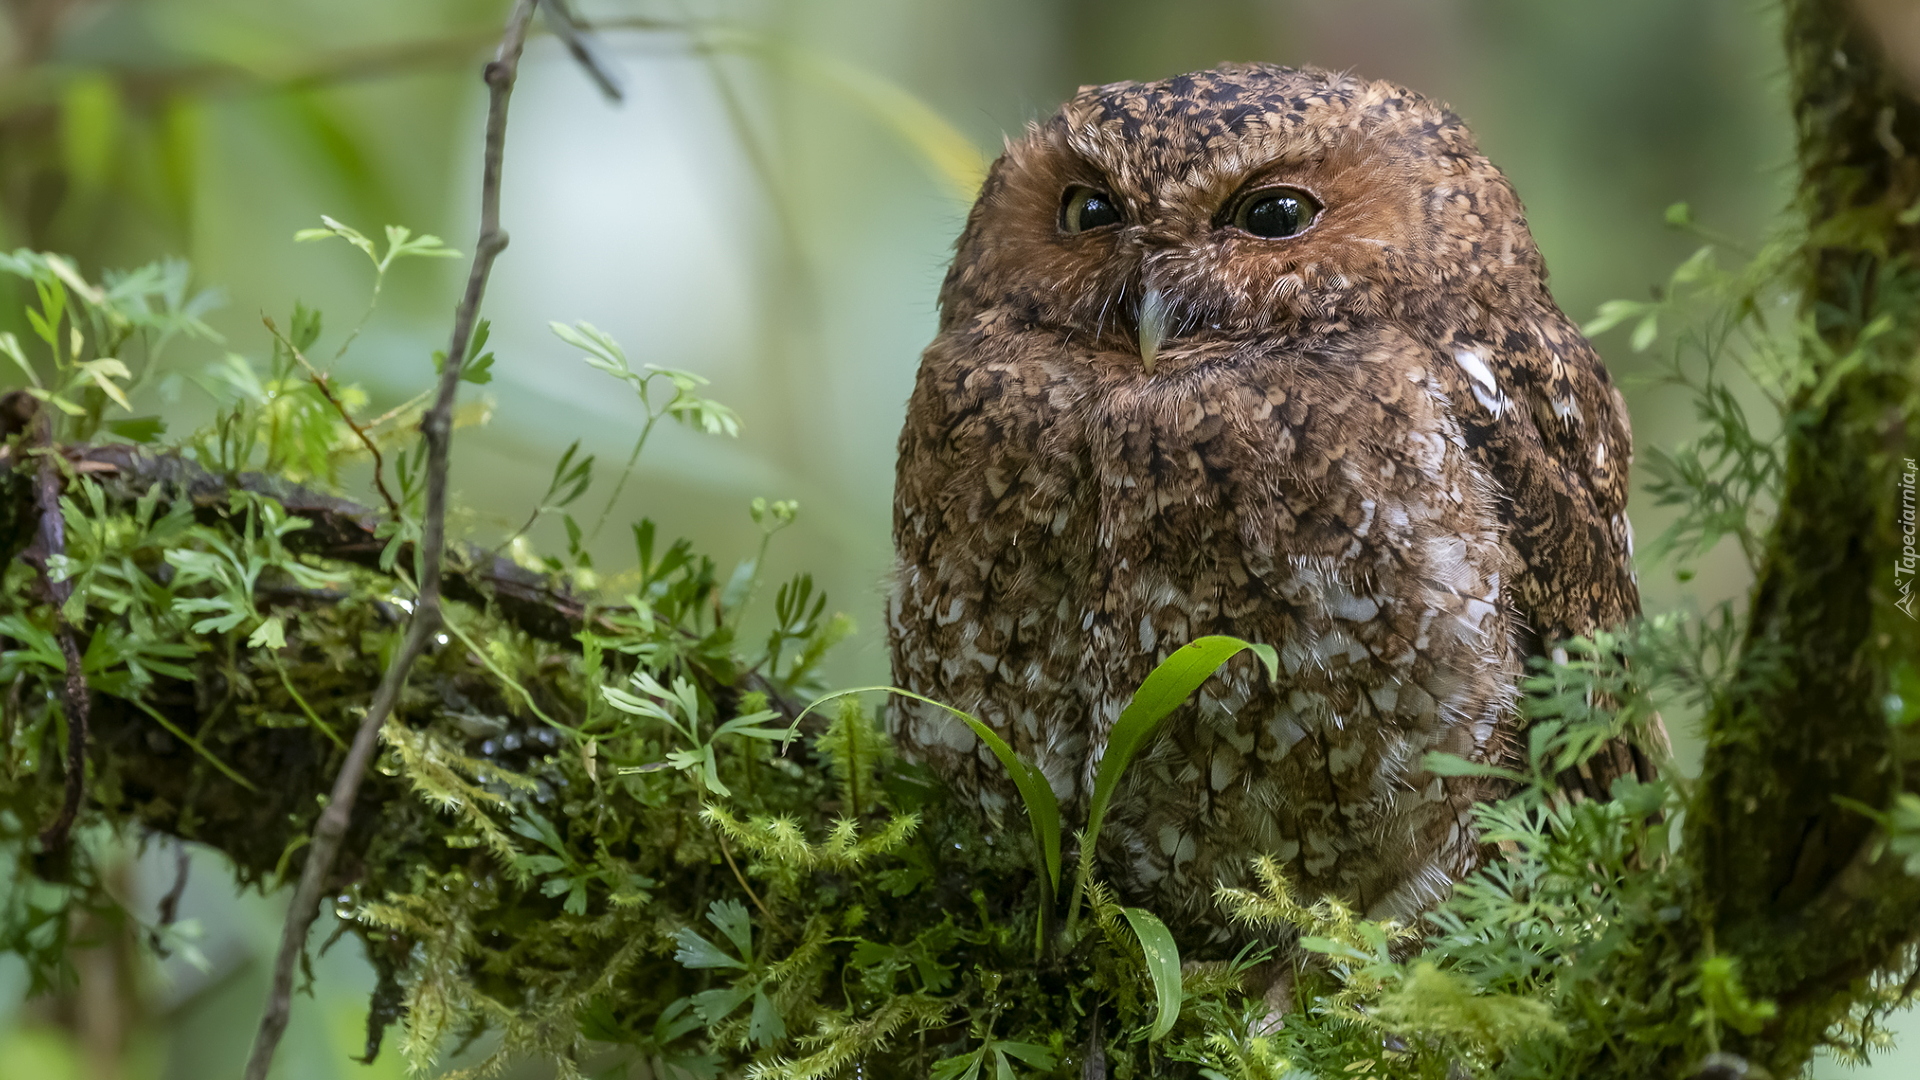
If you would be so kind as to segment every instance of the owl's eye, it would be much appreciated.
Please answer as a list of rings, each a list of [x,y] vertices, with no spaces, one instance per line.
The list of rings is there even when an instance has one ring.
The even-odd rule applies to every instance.
[[[1118,223],[1123,219],[1118,206],[1111,196],[1105,192],[1086,187],[1075,187],[1068,190],[1062,209],[1061,228],[1070,235]]]
[[[1297,235],[1311,225],[1320,209],[1319,203],[1304,192],[1295,189],[1281,188],[1257,193],[1241,202],[1231,221],[1235,227],[1262,238],[1283,238]]]

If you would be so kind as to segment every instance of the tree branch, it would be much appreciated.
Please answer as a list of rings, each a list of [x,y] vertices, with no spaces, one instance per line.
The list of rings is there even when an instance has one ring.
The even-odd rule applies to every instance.
[[[1778,516],[1758,571],[1735,692],[1706,718],[1708,747],[1698,799],[1688,818],[1689,847],[1701,871],[1701,910],[1720,948],[1740,959],[1748,993],[1794,1005],[1753,1036],[1738,1036],[1739,1051],[1775,1071],[1795,1071],[1852,1000],[1856,981],[1894,964],[1918,932],[1910,907],[1920,890],[1896,859],[1871,857],[1881,846],[1874,821],[1838,801],[1887,807],[1907,778],[1884,707],[1893,665],[1920,652],[1920,631],[1893,601],[1899,458],[1913,453],[1913,420],[1899,407],[1914,391],[1905,364],[1920,339],[1920,310],[1911,302],[1920,233],[1903,213],[1920,195],[1920,106],[1904,92],[1845,0],[1787,0],[1784,25],[1807,233],[1800,255],[1804,305],[1822,344],[1805,350],[1813,377],[1789,406],[1785,481]]]
[[[483,162],[480,230],[465,291],[458,307],[435,400],[420,424],[428,449],[425,516],[418,553],[418,598],[405,635],[362,722],[334,784],[330,801],[321,815],[285,923],[270,994],[245,1075],[248,1080],[264,1080],[288,1020],[294,974],[340,844],[347,831],[359,786],[374,756],[379,733],[399,697],[411,667],[441,623],[441,565],[445,547],[445,517],[453,406],[466,356],[493,263],[509,241],[499,222],[500,190],[508,107],[528,27],[538,0],[515,0],[494,59],[483,71],[490,95]]]
[[[86,754],[91,701],[79,648],[65,610],[72,591],[71,582],[54,571],[53,560],[66,555],[65,522],[59,503],[62,484],[60,464],[52,439],[52,419],[49,410],[40,409],[33,420],[40,449],[32,487],[38,516],[35,540],[24,557],[39,570],[53,610],[55,634],[66,668],[62,694],[68,734],[62,805],[54,820],[39,834],[43,852],[54,853],[64,850],[84,793]]]
[[[388,542],[377,533],[381,515],[368,506],[266,474],[217,475],[177,455],[151,456],[132,444],[62,446],[58,450],[70,469],[104,485],[109,501],[131,503],[157,486],[198,506],[203,520],[215,520],[236,490],[266,496],[312,525],[283,538],[288,550],[386,573],[381,559]],[[579,632],[589,629],[612,637],[622,632],[612,618],[632,609],[581,595],[553,576],[530,570],[477,544],[451,543],[442,564],[441,591],[445,599],[487,609],[532,638],[572,650],[580,649]],[[743,672],[741,689],[765,693],[771,706],[792,721],[802,706],[758,671]],[[14,485],[10,502],[0,506],[0,520],[33,519],[37,489],[30,480],[25,486]],[[18,392],[0,399],[0,413],[24,408],[31,415],[35,402]],[[415,544],[405,543],[395,557],[395,566],[412,566],[417,559]],[[0,481],[14,474],[6,460],[0,460]]]

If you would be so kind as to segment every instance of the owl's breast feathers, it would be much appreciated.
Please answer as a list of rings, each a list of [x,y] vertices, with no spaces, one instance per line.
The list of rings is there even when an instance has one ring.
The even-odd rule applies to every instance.
[[[1431,352],[1387,327],[1302,352],[1254,344],[1186,357],[1155,378],[1040,336],[974,326],[945,333],[927,353],[902,438],[895,523],[900,565],[890,617],[897,677],[909,688],[974,712],[1045,770],[1072,816],[1078,811],[1112,725],[1140,680],[1174,648],[1204,634],[1227,633],[1276,646],[1283,677],[1271,686],[1247,663],[1230,667],[1131,770],[1107,834],[1122,879],[1186,906],[1207,896],[1191,885],[1238,877],[1247,852],[1276,853],[1307,886],[1404,914],[1430,904],[1473,857],[1465,819],[1482,786],[1428,775],[1419,763],[1430,749],[1484,761],[1501,753],[1521,658],[1504,590],[1520,566],[1501,526],[1497,492],[1454,416]],[[1011,795],[997,762],[944,715],[906,705],[896,713],[901,741],[939,768],[963,796],[1004,811]]]

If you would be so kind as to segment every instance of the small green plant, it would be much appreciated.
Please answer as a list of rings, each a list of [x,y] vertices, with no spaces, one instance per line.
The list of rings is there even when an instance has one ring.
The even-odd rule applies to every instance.
[[[708,792],[725,797],[733,793],[719,778],[716,744],[725,737],[785,742],[794,732],[788,726],[770,727],[766,723],[779,717],[773,710],[763,709],[733,717],[706,732],[701,719],[704,710],[697,689],[686,677],[676,677],[671,688],[664,687],[642,669],[631,676],[637,694],[609,686],[601,689],[607,703],[622,712],[659,721],[683,739],[686,747],[670,751],[659,766],[696,772]],[[657,766],[637,766],[631,771],[644,772]]]
[[[666,416],[712,435],[737,436],[739,428],[738,416],[729,408],[697,393],[708,381],[693,372],[647,364],[635,372],[618,342],[588,322],[567,325],[556,321],[549,325],[556,336],[586,353],[585,363],[627,384],[639,399],[646,416],[626,464],[593,527],[586,532],[589,539],[598,535],[617,503],[658,421]],[[660,383],[672,391],[663,394]]]

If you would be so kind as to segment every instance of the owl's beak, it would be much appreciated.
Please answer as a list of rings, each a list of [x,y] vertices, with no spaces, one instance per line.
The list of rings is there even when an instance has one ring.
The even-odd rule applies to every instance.
[[[1137,316],[1137,335],[1139,351],[1145,371],[1149,374],[1153,373],[1156,356],[1166,336],[1168,308],[1164,294],[1158,288],[1148,287],[1142,297]]]

